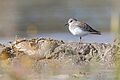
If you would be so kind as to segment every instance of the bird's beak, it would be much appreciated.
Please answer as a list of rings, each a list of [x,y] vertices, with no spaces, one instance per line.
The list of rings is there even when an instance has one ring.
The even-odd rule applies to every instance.
[[[70,24],[66,23],[65,26],[68,26]]]

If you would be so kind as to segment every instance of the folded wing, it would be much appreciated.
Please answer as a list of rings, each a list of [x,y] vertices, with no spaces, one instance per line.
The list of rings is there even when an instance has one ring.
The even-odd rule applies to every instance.
[[[83,22],[78,22],[80,23],[76,26],[78,26],[84,31],[90,32],[92,34],[96,34],[100,35],[102,34],[98,31],[94,29],[87,24]]]

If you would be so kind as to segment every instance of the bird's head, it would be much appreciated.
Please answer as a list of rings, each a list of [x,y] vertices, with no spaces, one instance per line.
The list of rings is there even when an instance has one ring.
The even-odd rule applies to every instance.
[[[66,26],[78,20],[74,18],[70,18],[67,23],[67,24],[64,25]]]

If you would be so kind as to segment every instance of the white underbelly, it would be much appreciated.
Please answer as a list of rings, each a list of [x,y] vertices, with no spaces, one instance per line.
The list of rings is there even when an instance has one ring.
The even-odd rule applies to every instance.
[[[79,27],[75,28],[70,28],[69,26],[69,29],[72,34],[77,36],[81,36],[81,37],[89,34],[87,33],[89,32],[81,30]]]

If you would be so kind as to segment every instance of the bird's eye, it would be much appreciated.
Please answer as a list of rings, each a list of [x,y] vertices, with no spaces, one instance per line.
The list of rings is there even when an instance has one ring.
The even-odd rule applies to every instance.
[[[73,20],[70,21],[70,22],[71,23]]]

